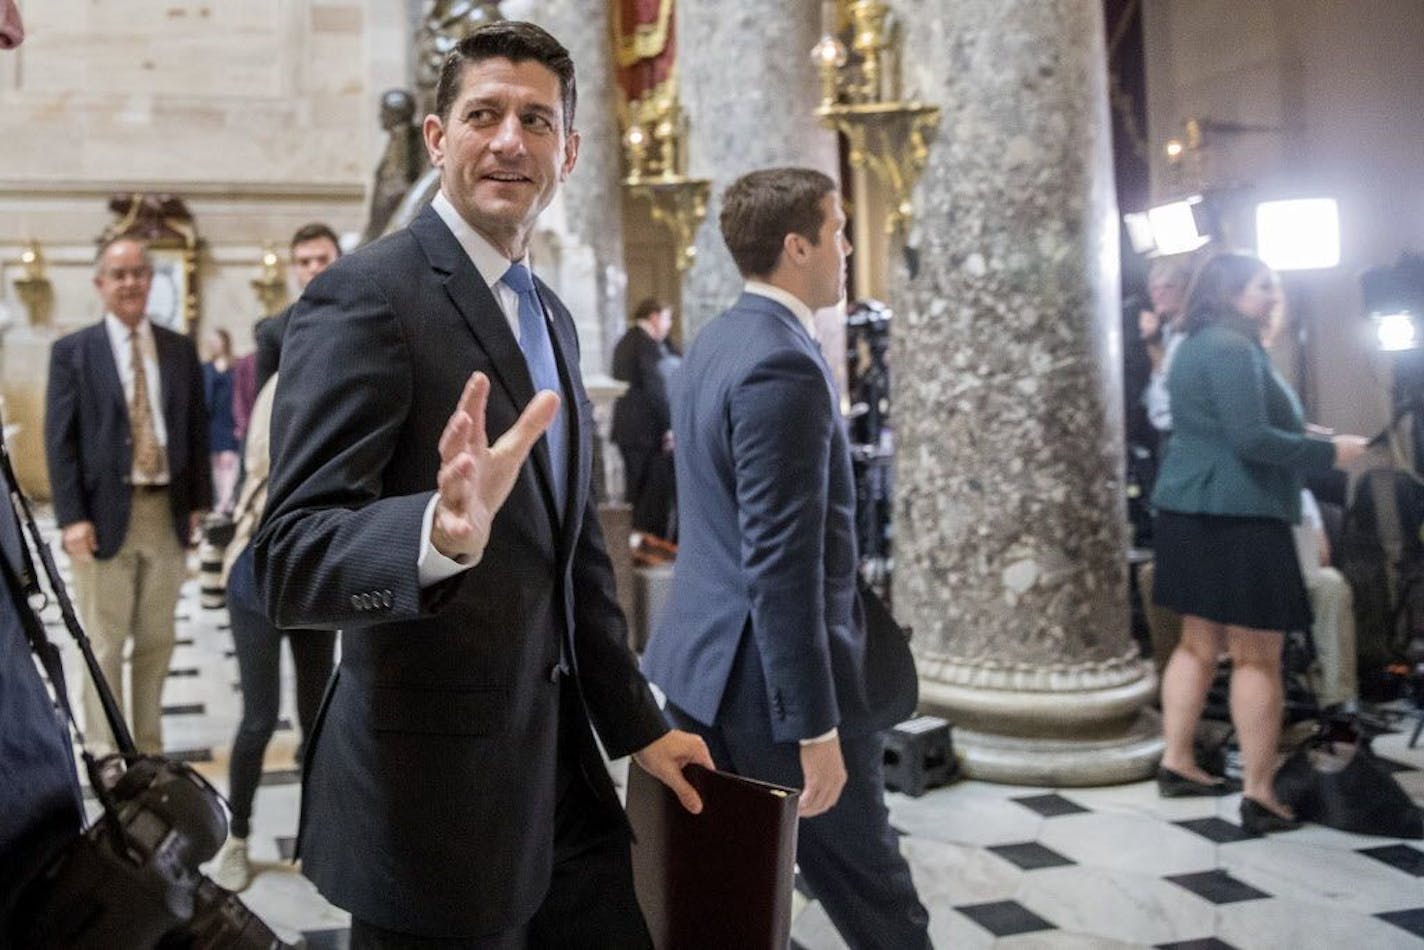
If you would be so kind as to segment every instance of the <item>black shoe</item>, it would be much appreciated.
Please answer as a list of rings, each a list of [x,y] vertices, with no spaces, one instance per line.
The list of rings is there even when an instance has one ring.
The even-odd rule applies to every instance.
[[[1242,797],[1240,812],[1242,829],[1253,834],[1262,835],[1274,832],[1294,830],[1301,827],[1301,821],[1283,817],[1253,799]]]
[[[1159,767],[1157,774],[1157,782],[1160,796],[1168,798],[1179,797],[1218,797],[1231,793],[1231,786],[1223,779],[1217,779],[1208,783],[1199,782],[1165,767]]]

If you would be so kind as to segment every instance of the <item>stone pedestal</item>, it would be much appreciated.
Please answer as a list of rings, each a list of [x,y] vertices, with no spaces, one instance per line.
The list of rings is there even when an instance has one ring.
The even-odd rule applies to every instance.
[[[707,218],[697,234],[695,263],[682,276],[682,316],[685,339],[690,340],[699,327],[733,303],[743,283],[722,241],[718,223],[721,192],[738,176],[759,168],[789,165],[812,166],[837,178],[838,164],[835,136],[820,125],[813,113],[819,101],[819,86],[808,55],[820,36],[820,3],[770,4],[756,0],[681,0],[677,5],[678,71],[681,100],[689,124],[689,175],[713,180]]]
[[[896,8],[906,24],[906,92],[941,107],[944,116],[916,197],[917,220],[908,242],[919,252],[920,272],[899,284],[892,354],[897,460],[894,597],[897,614],[914,628],[924,702],[956,722],[955,741],[970,775],[997,781],[1053,785],[1101,784],[1149,775],[1161,750],[1156,722],[1145,710],[1156,683],[1129,634],[1122,471],[1117,234],[1101,8],[1075,0],[906,0]]]

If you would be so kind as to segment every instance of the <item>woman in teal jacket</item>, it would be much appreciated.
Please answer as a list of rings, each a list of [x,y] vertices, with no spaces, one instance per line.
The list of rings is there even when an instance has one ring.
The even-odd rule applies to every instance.
[[[1256,833],[1296,827],[1293,815],[1274,795],[1273,780],[1282,715],[1282,650],[1284,631],[1310,628],[1310,608],[1290,529],[1299,519],[1303,473],[1348,464],[1364,450],[1364,440],[1355,436],[1318,437],[1306,433],[1298,398],[1273,369],[1260,340],[1281,302],[1276,276],[1258,258],[1224,253],[1205,263],[1193,283],[1187,306],[1187,337],[1177,349],[1167,380],[1174,429],[1152,499],[1157,511],[1154,601],[1183,615],[1182,637],[1163,674],[1162,699],[1165,752],[1157,777],[1163,795],[1224,795],[1227,784],[1203,771],[1193,759],[1193,739],[1219,655],[1227,648],[1233,661],[1229,705],[1241,748],[1243,772],[1242,826]]]

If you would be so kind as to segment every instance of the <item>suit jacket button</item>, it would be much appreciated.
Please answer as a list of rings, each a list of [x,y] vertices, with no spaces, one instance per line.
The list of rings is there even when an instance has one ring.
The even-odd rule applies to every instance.
[[[360,594],[353,594],[350,599],[352,607],[358,610],[362,609],[362,604]]]
[[[388,589],[382,591],[381,596],[381,603],[383,607],[388,609],[393,606],[393,597],[392,592]]]
[[[552,665],[548,674],[548,678],[551,683],[557,683],[562,675],[562,667],[557,663]]]

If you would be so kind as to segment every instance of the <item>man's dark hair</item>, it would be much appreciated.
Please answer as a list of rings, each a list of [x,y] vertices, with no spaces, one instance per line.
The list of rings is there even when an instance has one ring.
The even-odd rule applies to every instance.
[[[1212,323],[1235,314],[1233,303],[1251,281],[1269,269],[1265,263],[1253,256],[1237,253],[1221,253],[1213,256],[1200,268],[1188,292],[1184,325],[1187,333],[1194,333]]]
[[[743,277],[765,277],[775,270],[787,234],[796,233],[817,245],[824,218],[821,202],[825,195],[837,191],[836,183],[824,173],[809,168],[789,167],[755,171],[736,180],[724,191],[719,222],[725,243]]]
[[[565,133],[572,131],[577,96],[573,61],[564,46],[548,32],[533,24],[521,21],[497,21],[481,26],[459,41],[443,62],[436,89],[435,112],[442,122],[448,122],[467,65],[495,58],[505,58],[514,63],[534,61],[548,68],[559,80]]]
[[[633,321],[636,323],[647,319],[667,308],[665,304],[652,296],[641,300],[636,307],[633,314]]]
[[[341,256],[342,252],[341,245],[335,232],[327,225],[317,222],[312,222],[298,229],[293,236],[289,245],[289,250],[294,249],[299,244],[321,239],[329,240],[335,247],[337,257]]]

